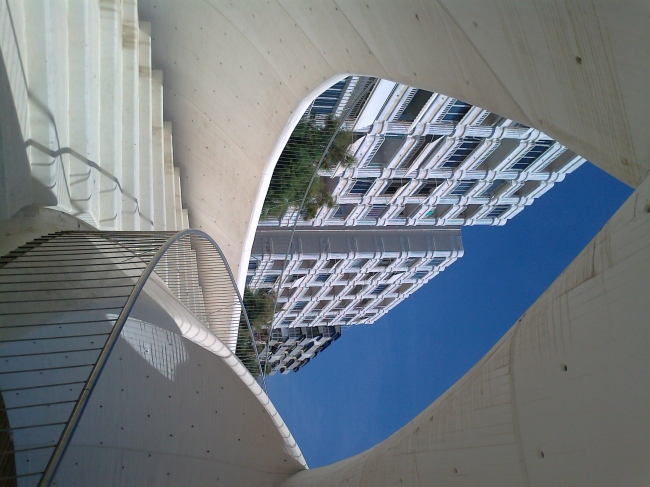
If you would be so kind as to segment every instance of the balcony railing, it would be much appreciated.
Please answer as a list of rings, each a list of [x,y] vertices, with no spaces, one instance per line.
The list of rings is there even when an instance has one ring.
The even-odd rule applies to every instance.
[[[226,344],[265,389],[256,341],[231,272],[221,250],[210,237],[196,229],[179,232],[61,232],[37,239],[15,250],[0,260],[0,485],[45,486],[49,484],[96,382],[145,284],[156,275],[179,301],[207,328]]]

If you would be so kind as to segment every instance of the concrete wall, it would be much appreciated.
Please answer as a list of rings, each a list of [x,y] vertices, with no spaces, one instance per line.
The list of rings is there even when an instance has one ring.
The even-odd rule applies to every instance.
[[[266,395],[230,350],[211,333],[175,299],[157,276],[152,275],[140,296],[96,384],[53,480],[53,485],[80,486],[179,486],[273,486],[306,466],[299,448]]]
[[[174,123],[175,160],[183,176],[183,193],[193,226],[210,233],[224,250],[240,284],[244,281],[246,263],[262,202],[274,164],[302,110],[325,87],[349,73],[376,76],[450,95],[539,129],[628,184],[636,187],[648,174],[650,147],[646,120],[650,107],[647,86],[650,75],[650,32],[647,28],[648,6],[644,1],[619,3],[580,0],[568,3],[491,1],[361,1],[208,1],[140,0],[140,18],[152,23],[153,67],[165,72],[165,117]]]
[[[650,480],[650,388],[650,341],[648,292],[650,281],[650,178],[644,182],[562,274],[479,363],[442,396],[391,437],[366,452],[332,465],[299,473],[281,486],[285,487],[422,486],[439,485],[462,486],[643,486]]]

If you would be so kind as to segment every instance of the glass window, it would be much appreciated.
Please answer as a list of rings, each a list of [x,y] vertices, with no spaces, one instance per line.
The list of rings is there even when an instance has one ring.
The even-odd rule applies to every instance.
[[[331,274],[318,274],[315,280],[317,282],[325,282],[329,279],[330,275]]]
[[[387,284],[380,284],[370,293],[374,295],[378,295],[382,292],[387,288]]]
[[[366,213],[365,218],[378,218],[383,214],[387,207],[388,206],[384,204],[381,204],[377,205],[372,205],[369,211]]]
[[[294,305],[293,310],[302,310],[307,305],[307,301],[299,301]]]
[[[311,108],[310,113],[315,114],[331,114],[340,97],[346,84],[345,78],[329,88],[315,99]]]
[[[510,209],[510,206],[506,205],[497,205],[487,214],[487,218],[497,218],[504,214],[504,213]]]
[[[398,119],[400,121],[405,121],[410,122],[414,121],[424,106],[434,93],[419,88]]]
[[[455,186],[449,194],[452,195],[461,196],[466,194],[471,188],[474,184],[474,182],[461,182]]]
[[[395,260],[396,259],[387,258],[383,258],[375,265],[378,267],[385,267],[383,268],[390,266]]]
[[[355,207],[357,205],[349,204],[341,204],[343,205],[338,205],[336,209],[332,215],[332,218],[337,219],[345,219],[352,211]]]
[[[357,180],[354,184],[352,188],[350,189],[349,194],[361,195],[365,195],[373,184],[374,180]]]
[[[383,191],[381,195],[386,196],[391,196],[397,193],[398,190],[402,188],[405,184],[405,182],[400,180],[396,180],[398,181],[392,181]]]
[[[258,267],[258,261],[249,261],[248,268],[248,270],[256,270]]]
[[[470,154],[479,146],[483,139],[467,137],[449,154],[441,166],[447,168],[455,168],[465,161]]]
[[[413,257],[406,259],[403,264],[407,269],[410,268],[417,263],[420,259],[417,257]]]
[[[472,107],[473,106],[459,100],[455,100],[454,102],[447,112],[442,118],[442,121],[451,122],[458,122],[462,120]]]
[[[268,275],[264,277],[264,283],[275,283],[277,280],[279,276],[277,275]]]
[[[429,261],[428,265],[434,267],[438,266],[443,263],[446,259],[447,258],[441,257],[437,257]]]
[[[499,190],[505,186],[506,182],[501,180],[496,180],[491,183],[481,194],[481,196],[486,197],[491,197],[495,195]]]
[[[418,279],[422,279],[428,275],[428,271],[418,271],[413,275],[413,279],[420,280]]]
[[[435,179],[433,180],[428,180],[417,190],[416,196],[427,196],[431,194],[442,182],[442,180]]]
[[[527,151],[525,155],[521,157],[518,161],[513,164],[512,169],[519,170],[523,171],[527,169],[540,157],[549,150],[554,143],[554,141],[550,140],[543,141],[539,141],[534,144],[532,148]]]
[[[373,168],[382,168],[391,162],[406,140],[406,135],[387,135],[372,159],[367,166]]]
[[[350,267],[353,268],[362,268],[368,261],[368,259],[355,259],[352,263]]]

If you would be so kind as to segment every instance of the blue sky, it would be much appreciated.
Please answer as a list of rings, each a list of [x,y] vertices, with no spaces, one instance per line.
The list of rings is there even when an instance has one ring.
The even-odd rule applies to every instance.
[[[588,162],[502,227],[463,227],[464,256],[373,325],[362,325],[347,330],[339,340],[297,373],[269,377],[267,381],[270,397],[298,442],[311,468],[328,464],[361,452],[386,438],[413,418],[465,374],[498,340],[542,293],[585,246],[631,193],[631,189]]]

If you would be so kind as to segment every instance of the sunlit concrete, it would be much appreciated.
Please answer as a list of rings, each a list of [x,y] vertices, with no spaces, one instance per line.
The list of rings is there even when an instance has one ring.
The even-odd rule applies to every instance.
[[[132,312],[86,406],[53,481],[53,485],[77,486],[100,485],[140,486],[151,485],[189,485],[272,486],[305,467],[301,452],[271,402],[252,376],[226,346],[179,303],[159,278],[154,273],[149,279]]]
[[[274,164],[302,110],[325,87],[348,73],[376,76],[450,95],[539,129],[631,186],[638,186],[650,169],[647,115],[650,110],[647,83],[650,78],[650,51],[649,8],[646,2],[548,2],[398,1],[208,1],[140,0],[140,19],[151,22],[153,67],[165,72],[165,117],[174,123],[175,161],[181,168],[184,198],[192,224],[213,236],[223,247],[241,286],[259,213]]]
[[[404,429],[370,451],[330,467],[299,473],[285,485],[644,485],[649,477],[648,359],[650,184],[646,178],[650,167],[649,107],[650,51],[647,2],[576,2],[570,3],[440,0],[436,2],[305,1],[255,2],[142,0],[139,5],[140,20],[151,22],[153,70],[163,69],[164,117],[174,128],[174,168],[165,167],[165,181],[174,173],[174,220],[205,230],[220,244],[242,284],[259,212],[275,161],[303,109],[324,87],[349,73],[377,76],[451,95],[541,130],[638,190],[605,228],[515,326],[471,372]],[[279,432],[266,410],[233,371],[214,364],[219,381],[185,371],[170,382],[123,338],[115,349],[64,461],[71,478],[138,485],[174,485],[179,478],[211,483],[218,464],[249,453],[231,433],[246,431],[245,444],[256,445],[258,431],[237,414],[251,410],[266,416],[264,430]],[[3,215],[10,215],[31,202],[54,206],[86,215],[96,214],[97,185],[79,176],[78,193],[66,195],[66,184],[52,190],[31,182],[60,180],[55,157],[68,163],[72,154],[100,154],[98,115],[87,110],[78,118],[67,103],[76,83],[87,82],[90,94],[96,87],[92,78],[70,80],[68,71],[57,69],[80,51],[67,50],[71,15],[46,16],[40,3],[4,2],[0,10],[3,59],[7,67],[2,90],[9,81],[15,109],[8,118],[2,104],[3,172]],[[223,458],[210,458],[185,436],[190,416],[208,418],[210,401],[219,401],[221,382],[236,394],[227,406]],[[252,467],[255,482],[271,485],[303,467],[279,433],[268,447],[274,450]],[[147,429],[130,415],[142,415],[151,400],[165,427],[146,439]],[[74,469],[76,462],[87,469],[96,453],[112,478]],[[187,341],[192,361],[221,359],[198,344]],[[246,469],[232,463],[222,469],[235,486]],[[212,394],[207,403],[188,399],[197,391]],[[128,387],[135,410],[118,399]],[[83,134],[81,150],[74,146],[71,129]],[[148,389],[146,373],[150,368],[159,388]],[[27,142],[31,176],[19,148]],[[131,112],[131,138],[140,141]],[[187,401],[168,403],[164,393],[176,400],[177,391]],[[164,324],[142,314],[140,319],[158,327]],[[167,480],[165,466],[174,466],[174,477]],[[23,142],[4,145],[19,132]],[[138,66],[129,81],[138,88]],[[135,178],[129,184],[140,192],[142,182]],[[205,435],[219,435],[208,422]],[[142,468],[156,455],[156,468]],[[118,364],[122,352],[132,366]],[[123,425],[136,449],[121,434]],[[184,464],[178,453],[191,450]],[[140,35],[130,15],[132,35]],[[106,412],[98,400],[112,401]],[[65,131],[54,133],[52,119]],[[158,450],[142,445],[150,440]],[[147,478],[136,469],[153,472]]]
[[[650,288],[650,179],[645,181],[570,265],[479,363],[422,413],[388,439],[364,453],[332,465],[299,473],[282,487],[423,486],[578,486],[645,486],[650,478],[650,387],[650,341],[648,292]]]

